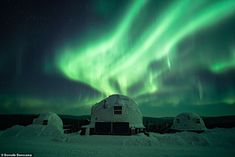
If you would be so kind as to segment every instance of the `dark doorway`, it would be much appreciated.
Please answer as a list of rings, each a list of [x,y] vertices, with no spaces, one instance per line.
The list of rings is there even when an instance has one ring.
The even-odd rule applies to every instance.
[[[112,134],[125,135],[125,134],[128,135],[129,133],[129,123],[127,122],[114,122],[113,125]]]
[[[48,120],[43,120],[43,125],[47,125],[48,124]]]
[[[111,134],[111,122],[96,122],[95,125],[95,133],[98,134],[104,135],[105,134]]]
[[[129,133],[129,123],[127,122],[112,122],[114,123],[110,122],[96,122],[95,125],[95,134],[106,135],[114,134],[115,135],[128,135]]]

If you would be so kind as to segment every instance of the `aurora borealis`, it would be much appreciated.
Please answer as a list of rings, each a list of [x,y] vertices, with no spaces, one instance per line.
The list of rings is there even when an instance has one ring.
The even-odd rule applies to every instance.
[[[235,114],[235,35],[235,0],[220,0],[216,1],[206,0],[191,1],[187,0],[166,1],[144,0],[129,1],[107,0],[71,1],[65,3],[53,1],[47,2],[32,2],[28,1],[20,2],[10,0],[3,4],[2,16],[3,25],[1,31],[3,35],[1,39],[2,43],[0,61],[1,85],[0,92],[0,113],[34,113],[48,110],[64,114],[89,114],[90,106],[111,94],[120,93],[131,97],[139,104],[140,108],[145,116],[173,116],[180,112],[189,111],[198,113],[202,115],[216,115]]]

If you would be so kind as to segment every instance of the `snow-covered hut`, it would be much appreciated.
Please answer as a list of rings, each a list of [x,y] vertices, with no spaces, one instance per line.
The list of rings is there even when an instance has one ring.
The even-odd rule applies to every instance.
[[[34,119],[33,124],[45,125],[56,128],[61,131],[63,131],[63,123],[61,119],[57,114],[52,112],[47,112],[49,113],[44,113],[40,114],[38,118]]]
[[[139,109],[137,104],[131,99],[129,97],[122,95],[116,94],[108,97],[104,99],[98,103],[93,106],[91,110],[91,120],[89,125],[82,127],[84,128],[82,132],[82,134],[103,134],[108,135],[106,134],[116,135],[114,134],[121,135],[127,135],[136,134],[140,132],[143,132],[145,128],[143,124],[143,117]]]
[[[173,122],[173,125],[171,126],[171,130],[180,131],[189,131],[202,132],[206,130],[206,127],[203,120],[202,119],[199,115],[195,113],[191,113],[185,112],[186,113],[182,113],[176,116]]]

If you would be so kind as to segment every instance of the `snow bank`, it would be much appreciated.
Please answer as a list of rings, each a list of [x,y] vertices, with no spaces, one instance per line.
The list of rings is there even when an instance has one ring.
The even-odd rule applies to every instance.
[[[50,125],[47,126],[43,125],[32,124],[32,125],[25,126],[21,126],[17,125],[10,128],[2,132],[1,137],[31,137],[44,136],[55,137],[59,137],[63,136],[63,132],[59,129]]]
[[[224,156],[235,157],[235,152],[234,148],[235,142],[235,128],[229,129],[212,129],[200,134],[192,132],[181,132],[170,134],[164,134],[152,133],[148,136],[141,134],[130,136],[110,136],[101,135],[81,136],[78,134],[61,134],[52,131],[52,129],[41,126],[32,125],[27,127],[17,126],[10,128],[3,132],[0,138],[0,152],[32,152],[35,157],[42,157],[65,156],[71,157],[74,156],[81,156],[100,157],[104,156],[115,157],[127,157],[131,156],[140,157],[144,156],[153,157],[186,157],[190,156],[197,157]]]
[[[110,146],[108,145],[117,146],[138,146],[149,146],[156,142],[155,141],[151,141],[147,136],[134,135],[130,136],[106,136],[98,135],[86,136],[75,135],[71,136],[68,136],[67,135],[66,140],[62,140],[56,139],[56,141],[64,142],[69,143],[74,143],[86,145],[105,145]]]
[[[201,135],[202,137],[207,138],[210,145],[221,146],[234,146],[235,144],[235,128],[228,129],[224,128],[217,128],[209,130],[208,130]]]
[[[11,126],[13,127],[7,129],[3,131],[2,132],[0,136],[5,137],[17,136],[19,131],[23,129],[24,127],[25,126],[16,125],[15,126]]]
[[[235,128],[229,129],[225,129],[222,128],[218,129],[214,129],[208,130],[200,134],[193,132],[186,132],[188,131],[183,132],[179,132],[172,134],[164,134],[150,133],[150,136],[152,140],[157,140],[160,146],[161,145],[175,145],[194,146],[231,146],[235,145]]]
[[[54,139],[55,141],[69,143],[78,143],[88,145],[123,145],[130,146],[128,145],[135,146],[170,146],[168,145],[176,146],[180,145],[181,146],[210,146],[223,145],[230,146],[235,145],[235,128],[231,129],[212,129],[200,134],[193,132],[180,132],[169,134],[150,133],[149,137],[143,134],[134,135],[130,136],[101,136],[101,135],[83,136],[77,135],[75,134],[67,137],[63,139],[57,138]]]
[[[200,134],[193,132],[179,132],[171,134],[150,133],[149,137],[143,134],[134,135],[130,136],[108,136],[102,135],[81,136],[78,134],[70,134],[66,135],[60,130],[54,127],[50,126],[32,124],[26,127],[17,125],[10,128],[6,130],[1,132],[0,137],[19,137],[23,138],[25,137],[29,137],[33,138],[34,137],[42,136],[51,137],[49,138],[56,142],[70,143],[74,143],[86,145],[121,145],[144,146],[162,146],[171,145],[178,146],[176,145],[191,146],[235,146],[235,128],[229,129],[218,128],[205,131],[205,132]]]

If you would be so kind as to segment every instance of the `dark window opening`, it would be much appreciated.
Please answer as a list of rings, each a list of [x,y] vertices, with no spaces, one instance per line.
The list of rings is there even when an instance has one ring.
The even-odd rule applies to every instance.
[[[181,121],[178,119],[176,119],[176,123],[179,123]]]
[[[198,123],[200,123],[200,119],[196,119],[196,123],[200,124]]]
[[[114,111],[114,114],[122,114],[122,111],[121,110],[118,110]]]
[[[43,120],[43,125],[47,125],[48,124],[48,120]]]
[[[122,110],[122,106],[114,106],[114,110]]]
[[[114,106],[114,114],[122,114],[122,106]]]

